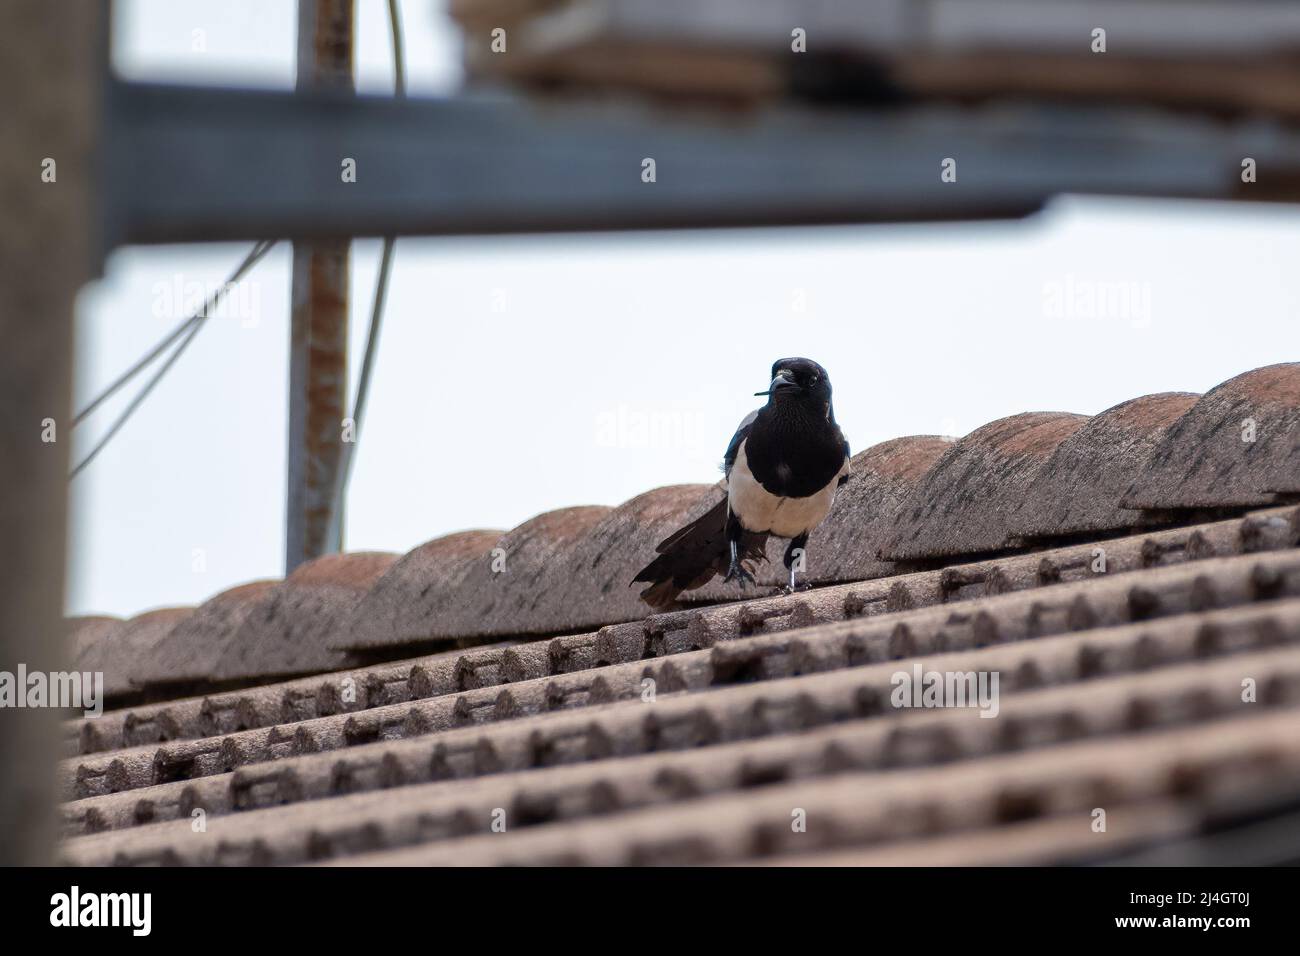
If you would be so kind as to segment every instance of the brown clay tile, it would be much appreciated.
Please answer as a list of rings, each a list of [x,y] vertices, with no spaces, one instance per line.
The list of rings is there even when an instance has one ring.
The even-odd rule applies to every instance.
[[[259,581],[236,586],[220,593],[201,605],[158,643],[132,676],[132,681],[138,686],[192,682],[200,684],[214,680],[219,660],[242,622],[254,609],[265,605],[278,581]]]
[[[555,630],[547,620],[548,606],[545,577],[555,568],[575,567],[575,547],[613,510],[607,507],[585,506],[551,511],[538,516],[508,532],[497,541],[487,559],[476,562],[448,595],[449,599],[436,621],[436,634],[446,637],[481,637],[485,635],[527,634]]]
[[[330,647],[341,650],[356,648],[376,649],[405,645],[418,645],[442,636],[436,621],[449,605],[452,595],[460,582],[478,562],[490,562],[492,549],[503,533],[499,531],[473,530],[436,538],[414,549],[397,560],[353,609],[348,620],[330,636]]]
[[[1086,424],[1087,416],[1050,412],[1020,414],[987,424],[954,443],[905,498],[892,521],[883,529],[879,549],[882,558],[901,561],[941,558],[1001,550],[1008,537],[1007,517],[1021,504],[1027,489],[1061,444]]]
[[[1096,415],[1060,444],[1024,491],[1022,501],[1006,521],[1012,538],[1064,538],[1083,534],[1135,529],[1151,522],[1140,512],[1120,507],[1120,500],[1133,480],[1140,477],[1153,448],[1199,397],[1192,393],[1161,393],[1130,400]]]
[[[351,621],[354,609],[397,559],[397,555],[375,552],[351,552],[323,556],[299,566],[288,578],[273,589],[267,601],[245,616],[224,646],[212,676],[217,681],[288,676],[335,669],[348,663],[346,657],[330,646],[338,634]]]
[[[110,631],[84,649],[76,662],[79,671],[104,672],[104,692],[110,703],[116,698],[130,697],[137,689],[131,679],[152,659],[154,650],[175,625],[194,613],[193,607],[160,609],[143,613],[132,618],[119,627]]]
[[[640,565],[636,564],[660,539],[702,511],[701,502],[706,486],[661,487],[613,508],[581,507],[546,513],[505,534],[477,532],[455,537],[453,557],[445,556],[446,538],[431,542],[402,558],[357,607],[348,626],[334,641],[335,647],[372,649],[442,640],[466,642],[571,631],[606,623],[643,617],[646,609],[627,586]]]
[[[1229,380],[1210,390],[1177,422],[1168,429],[1121,501],[1125,507],[1159,510],[1257,506],[1300,497],[1300,363],[1286,363],[1256,369]]]
[[[68,639],[71,657],[74,666],[93,645],[119,631],[126,624],[121,618],[109,616],[87,616],[65,619],[65,633]]]
[[[637,620],[645,616],[647,609],[638,596],[638,590],[628,586],[636,573],[654,553],[655,544],[711,507],[713,491],[709,486],[685,485],[659,488],[632,499],[607,513],[566,551],[567,561],[549,561],[535,581],[530,610],[495,619],[487,626],[490,633],[504,635],[515,633],[553,634],[592,629],[611,622]]]

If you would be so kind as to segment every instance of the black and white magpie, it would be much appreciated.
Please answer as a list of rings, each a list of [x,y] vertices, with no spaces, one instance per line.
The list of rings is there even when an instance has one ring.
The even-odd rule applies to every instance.
[[[659,556],[637,574],[632,583],[648,582],[640,597],[656,609],[672,605],[682,591],[698,588],[720,573],[726,581],[738,580],[742,588],[755,580],[743,562],[764,559],[768,535],[790,540],[783,559],[789,574],[789,590],[795,590],[799,553],[805,554],[809,534],[829,514],[837,489],[849,475],[850,450],[833,414],[831,382],[823,366],[807,358],[786,358],[773,363],[769,389],[754,394],[768,397],[767,404],[744,418],[726,450],[723,465],[728,496],[700,518],[675,532],[656,547]]]

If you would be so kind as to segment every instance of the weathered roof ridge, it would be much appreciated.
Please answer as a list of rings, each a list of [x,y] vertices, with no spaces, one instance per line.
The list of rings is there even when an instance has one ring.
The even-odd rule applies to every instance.
[[[1260,506],[1300,497],[1300,363],[1283,363],[1250,370],[1211,389],[1164,434],[1123,498],[1123,507],[1157,510]]]
[[[956,440],[926,435],[892,439],[859,452],[833,511],[808,544],[808,580],[820,585],[868,580],[1003,552],[1184,522],[1204,510],[1221,513],[1300,500],[1300,364],[1287,362],[1238,375],[1200,397],[1185,392],[1137,397],[1091,417],[1063,412],[1027,412],[995,420]],[[717,484],[669,486],[648,491],[615,507],[579,506],[544,512],[508,531],[463,531],[429,540],[401,557],[355,553],[317,559],[284,581],[233,587],[197,609],[172,609],[162,620],[142,615],[125,622],[87,622],[69,635],[79,647],[78,664],[124,662],[132,655],[102,653],[145,642],[177,653],[143,654],[142,669],[110,683],[116,695],[203,675],[209,680],[246,681],[317,671],[368,659],[501,639],[576,633],[644,619],[648,612],[628,582],[652,555],[657,542],[713,505],[722,493]],[[682,598],[694,605],[753,597],[716,581]],[[224,648],[218,667],[200,653],[184,656],[199,636]],[[760,583],[776,584],[773,562],[760,570]],[[1246,419],[1253,421],[1253,441],[1244,441],[1240,432]],[[128,646],[120,637],[140,631]]]

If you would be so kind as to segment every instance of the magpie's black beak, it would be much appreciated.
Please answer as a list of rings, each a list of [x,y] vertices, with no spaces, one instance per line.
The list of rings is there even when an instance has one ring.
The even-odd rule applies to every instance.
[[[769,396],[775,394],[779,391],[794,389],[798,390],[801,387],[791,379],[787,371],[781,370],[773,379],[767,391],[754,393],[756,397],[761,396]]]

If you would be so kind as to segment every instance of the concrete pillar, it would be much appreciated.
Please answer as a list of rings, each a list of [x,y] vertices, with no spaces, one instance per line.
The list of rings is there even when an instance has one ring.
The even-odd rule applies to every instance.
[[[93,151],[105,54],[104,3],[53,4],[45,0],[6,0],[0,7],[0,86],[5,100],[0,116],[0,386],[0,640],[0,670],[15,674],[20,663],[30,671],[51,672],[68,668],[63,617],[71,400],[73,305],[77,290],[98,271],[100,226],[94,203],[97,169]],[[55,795],[53,775],[59,756],[59,713],[48,709],[0,708],[0,865],[48,862],[53,852]]]

